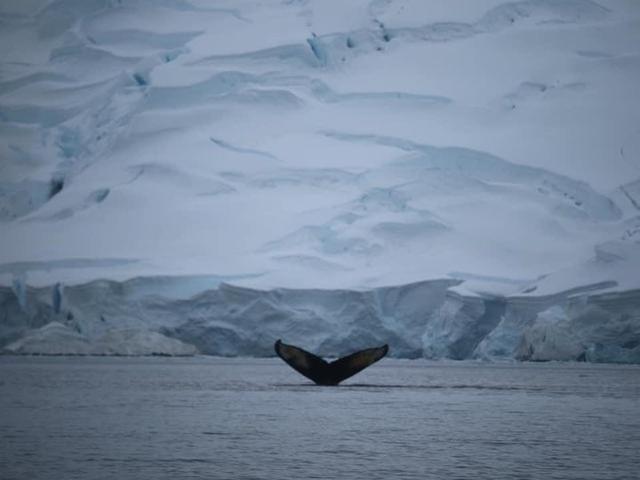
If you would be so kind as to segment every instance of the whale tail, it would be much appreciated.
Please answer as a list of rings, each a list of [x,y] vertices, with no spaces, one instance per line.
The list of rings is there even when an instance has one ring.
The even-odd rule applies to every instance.
[[[385,356],[388,351],[388,345],[362,350],[336,360],[332,362],[328,362],[315,355],[295,346],[285,344],[280,340],[276,340],[274,347],[277,355],[295,370],[319,385],[335,385],[356,374]]]

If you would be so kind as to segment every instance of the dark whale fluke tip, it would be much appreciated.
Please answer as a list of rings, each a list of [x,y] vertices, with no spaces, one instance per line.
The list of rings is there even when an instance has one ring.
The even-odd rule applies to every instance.
[[[382,358],[388,353],[389,348],[387,344],[380,346],[359,351],[329,363],[321,358],[298,347],[283,343],[279,338],[273,346],[278,356],[294,369],[319,385],[337,385],[344,380],[356,374]]]

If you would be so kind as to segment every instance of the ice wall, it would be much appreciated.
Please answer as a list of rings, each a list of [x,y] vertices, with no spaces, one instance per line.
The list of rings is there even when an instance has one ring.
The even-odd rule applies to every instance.
[[[0,287],[0,346],[8,353],[146,355],[151,354],[184,355],[197,353],[227,356],[272,356],[274,340],[280,338],[325,356],[338,356],[357,349],[383,343],[391,345],[391,356],[403,358],[558,360],[640,363],[640,291],[614,292],[573,291],[538,297],[516,296],[497,297],[460,294],[455,288],[461,281],[446,279],[362,291],[348,290],[281,289],[259,290],[224,284],[189,295],[169,295],[157,278],[140,278],[124,282],[96,281],[76,286],[27,287],[18,295],[15,289]]]

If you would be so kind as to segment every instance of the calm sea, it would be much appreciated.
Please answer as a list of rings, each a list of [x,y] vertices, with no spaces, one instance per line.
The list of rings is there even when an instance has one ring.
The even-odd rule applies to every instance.
[[[31,357],[0,357],[0,479],[288,479],[293,478],[364,479],[640,479],[640,367],[584,364],[495,364],[460,362],[445,363],[385,359],[337,387],[317,387],[276,359]]]

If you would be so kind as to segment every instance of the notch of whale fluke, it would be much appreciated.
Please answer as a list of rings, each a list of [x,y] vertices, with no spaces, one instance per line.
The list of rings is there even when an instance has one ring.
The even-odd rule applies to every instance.
[[[388,353],[388,345],[362,350],[336,360],[332,362],[328,362],[319,357],[300,348],[284,343],[280,340],[276,340],[274,347],[277,355],[295,370],[319,385],[336,385],[361,371],[382,358]]]

